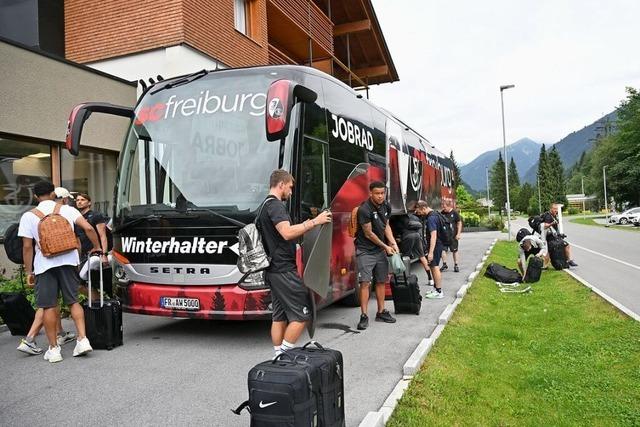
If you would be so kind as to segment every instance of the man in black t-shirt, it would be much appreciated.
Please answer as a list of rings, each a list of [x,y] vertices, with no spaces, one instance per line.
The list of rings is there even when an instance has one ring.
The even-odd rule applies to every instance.
[[[266,250],[271,258],[270,266],[266,269],[265,279],[271,290],[273,308],[271,334],[275,356],[294,347],[297,340],[304,330],[306,323],[311,317],[311,303],[309,293],[297,272],[296,257],[296,240],[314,227],[331,221],[331,212],[323,211],[314,218],[307,220],[300,224],[293,225],[284,203],[291,195],[294,183],[293,175],[283,170],[275,170],[270,177],[270,192],[259,214],[258,224]]]
[[[78,193],[75,198],[76,207],[87,221],[94,229],[98,235],[99,240],[103,253],[101,257],[102,262],[106,264],[108,261],[107,255],[108,247],[108,239],[106,225],[108,218],[107,218],[99,212],[91,210],[92,202],[91,197],[85,193]],[[81,263],[93,246],[86,235],[83,230],[77,230],[76,233],[81,243],[81,250],[80,257]]]
[[[550,210],[546,212],[542,215],[543,222],[541,227],[542,235],[546,237],[547,243],[548,241],[560,238],[565,249],[565,254],[569,267],[576,267],[579,265],[571,258],[571,249],[570,244],[563,239],[565,235],[560,235],[558,227],[559,222],[558,219],[558,212],[559,204],[554,203],[550,206]]]
[[[375,181],[370,184],[370,197],[359,206],[357,213],[358,227],[355,240],[358,281],[360,285],[359,294],[360,298],[361,314],[357,329],[362,330],[368,328],[368,317],[367,313],[371,281],[374,281],[377,305],[376,321],[391,323],[396,321],[384,307],[385,293],[385,284],[388,280],[389,268],[387,256],[400,252],[388,221],[391,215],[391,208],[386,199],[386,191],[384,183]]]
[[[458,245],[462,230],[462,222],[459,214],[453,207],[452,200],[443,201],[443,209],[440,213],[448,220],[450,227],[450,242],[449,246],[443,246],[442,259],[443,262],[441,270],[444,271],[448,269],[446,261],[446,254],[449,250],[453,254],[454,266],[454,272],[459,272],[459,268],[458,264],[459,260]]]

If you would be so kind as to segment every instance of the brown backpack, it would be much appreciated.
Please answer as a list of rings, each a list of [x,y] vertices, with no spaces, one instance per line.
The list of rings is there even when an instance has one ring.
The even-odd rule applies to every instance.
[[[56,203],[53,213],[45,215],[35,207],[30,211],[41,219],[38,225],[39,243],[40,249],[44,257],[52,257],[66,253],[79,248],[79,244],[73,229],[69,221],[60,214],[61,205]]]
[[[350,237],[354,237],[355,239],[358,229],[358,212],[359,206],[354,208],[353,208],[350,215],[348,226],[348,230],[347,230]]]

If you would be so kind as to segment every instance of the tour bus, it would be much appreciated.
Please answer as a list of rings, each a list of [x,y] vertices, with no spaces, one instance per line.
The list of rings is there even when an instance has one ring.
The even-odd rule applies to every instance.
[[[83,125],[90,115],[98,113],[128,117],[131,121],[120,156],[114,196],[113,226],[114,292],[127,312],[164,316],[236,320],[270,318],[271,296],[262,273],[241,274],[236,266],[239,228],[255,220],[256,210],[269,192],[269,175],[278,167],[290,171],[295,178],[295,189],[287,204],[293,223],[298,223],[330,208],[334,221],[307,233],[298,243],[297,263],[306,285],[312,289],[318,309],[340,300],[358,306],[354,243],[347,230],[352,209],[368,198],[370,181],[385,181],[393,215],[405,214],[410,203],[423,198],[438,210],[443,200],[454,200],[452,168],[449,159],[409,126],[336,79],[316,69],[302,66],[268,66],[200,72],[160,81],[145,89],[134,108],[98,103],[83,103],[72,109],[65,143],[71,154],[78,155]]]

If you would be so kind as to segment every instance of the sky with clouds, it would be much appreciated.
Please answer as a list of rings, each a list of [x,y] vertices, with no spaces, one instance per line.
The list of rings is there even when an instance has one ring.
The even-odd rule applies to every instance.
[[[400,78],[399,82],[371,87],[370,100],[389,110],[420,132],[447,155],[451,149],[459,162],[468,163],[482,152],[502,146],[499,85],[511,84],[517,86],[504,92],[507,145],[523,137],[546,143],[554,143],[573,131],[579,130],[614,109],[625,96],[625,86],[640,87],[640,0],[595,1],[591,0],[486,0],[373,0],[374,7]]]

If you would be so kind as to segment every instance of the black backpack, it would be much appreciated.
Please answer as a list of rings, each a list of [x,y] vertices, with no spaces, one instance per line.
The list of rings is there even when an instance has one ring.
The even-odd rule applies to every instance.
[[[510,269],[502,265],[495,263],[491,263],[487,268],[484,275],[498,282],[505,283],[511,283],[522,282],[522,277],[519,272],[515,269]]]
[[[437,219],[438,219],[437,238],[445,246],[449,246],[453,238],[451,224],[447,218],[438,211],[434,210],[427,215],[427,219],[430,215],[435,214]],[[430,238],[427,236],[427,240]]]
[[[531,235],[531,233],[525,228],[521,228],[517,233],[516,237],[516,241],[520,243],[524,238],[525,237]]]
[[[5,232],[4,239],[4,247],[8,258],[13,262],[20,265],[24,264],[23,257],[23,248],[22,237],[18,236],[19,223],[14,223],[9,226]]]
[[[528,218],[528,223],[534,232],[541,233],[541,225],[544,221],[542,217],[543,216],[537,215],[536,216],[532,216]]]

